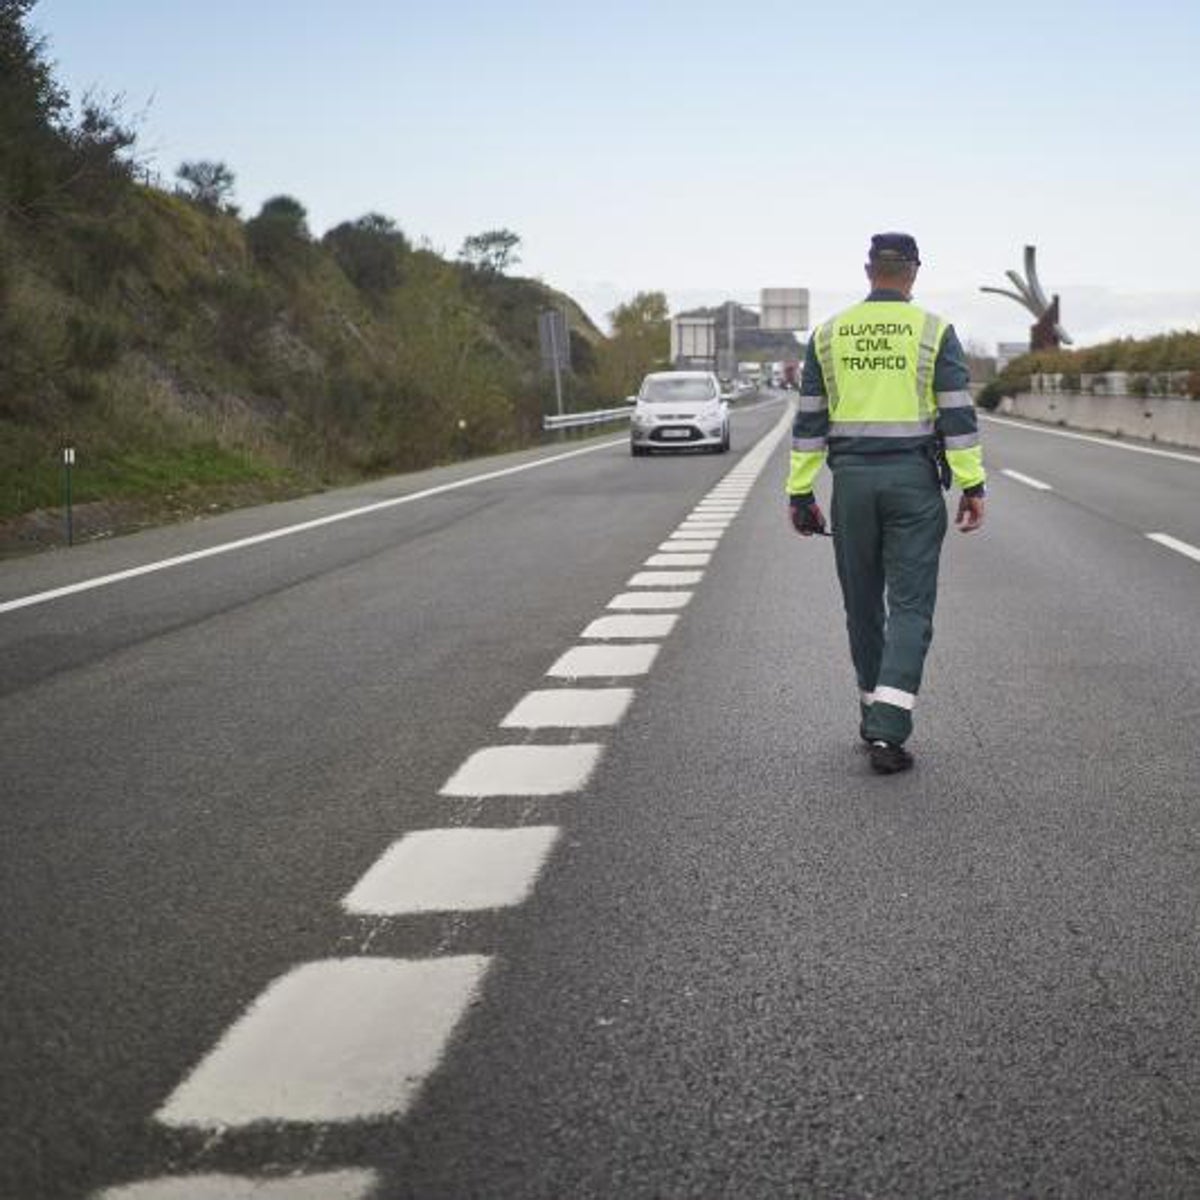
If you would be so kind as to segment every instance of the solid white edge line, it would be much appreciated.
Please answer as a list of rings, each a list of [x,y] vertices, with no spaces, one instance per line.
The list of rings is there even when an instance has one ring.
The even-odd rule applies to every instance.
[[[1036,490],[1045,491],[1053,491],[1052,487],[1048,484],[1017,471],[1005,468],[1002,468],[1000,473],[1012,479]]]
[[[0,614],[62,598],[122,581],[157,572],[293,535],[361,516],[534,469],[626,443],[626,438],[620,438],[511,467],[489,472],[300,523],[103,576],[0,603]]]
[[[1148,539],[1200,563],[1200,548],[1161,532],[1150,532],[1145,535]]]
[[[1101,446],[1166,458],[1189,463],[1200,467],[1200,455],[1195,455],[1130,444],[1123,441],[1058,429],[1047,428],[1039,425],[981,414],[986,421],[997,424],[1037,433],[1093,443]]]

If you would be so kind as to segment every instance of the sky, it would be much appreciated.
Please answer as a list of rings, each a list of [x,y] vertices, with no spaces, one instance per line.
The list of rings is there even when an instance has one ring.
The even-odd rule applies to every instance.
[[[1012,0],[995,3],[763,0],[747,5],[701,0],[419,0],[41,0],[31,14],[64,83],[76,98],[87,89],[124,95],[126,112],[141,113],[141,147],[168,183],[182,160],[220,159],[236,172],[236,200],[249,216],[271,195],[289,193],[306,205],[315,232],[373,210],[388,214],[413,239],[452,255],[472,232],[507,226],[522,236],[520,272],[567,291],[597,318],[641,289],[665,290],[674,310],[732,297],[753,303],[765,286],[811,288],[814,318],[862,295],[864,251],[872,232],[902,228],[918,237],[924,262],[916,296],[982,345],[1026,338],[1031,317],[1010,300],[979,295],[980,284],[1004,285],[1027,243],[1036,244],[1042,285],[1063,297],[1063,323],[1079,343],[1200,325],[1200,9],[1194,0],[1110,4],[1102,0]]]

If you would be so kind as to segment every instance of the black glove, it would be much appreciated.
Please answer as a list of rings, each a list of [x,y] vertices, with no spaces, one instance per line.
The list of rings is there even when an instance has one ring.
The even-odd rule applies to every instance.
[[[799,535],[807,537],[816,534],[824,535],[827,531],[825,519],[813,493],[803,495],[791,496],[790,501],[790,514],[793,527]]]

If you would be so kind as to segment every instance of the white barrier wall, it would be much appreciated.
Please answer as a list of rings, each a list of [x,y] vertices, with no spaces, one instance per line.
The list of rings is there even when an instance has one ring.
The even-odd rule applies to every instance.
[[[1102,432],[1200,449],[1200,400],[1151,397],[1145,399],[1116,395],[1075,395],[1060,393],[1032,393],[1003,398],[997,411],[1022,418],[1065,426],[1075,429]]]

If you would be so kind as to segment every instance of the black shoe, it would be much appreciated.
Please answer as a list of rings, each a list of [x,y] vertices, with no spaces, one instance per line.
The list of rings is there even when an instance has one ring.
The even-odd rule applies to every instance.
[[[914,761],[913,756],[902,746],[875,739],[870,746],[870,759],[872,768],[879,774],[892,774],[911,769]]]

